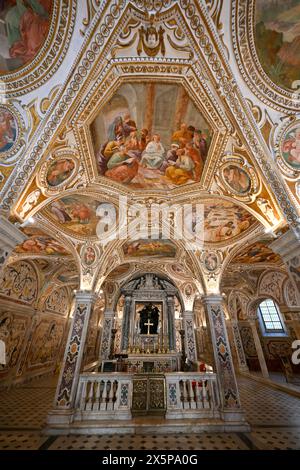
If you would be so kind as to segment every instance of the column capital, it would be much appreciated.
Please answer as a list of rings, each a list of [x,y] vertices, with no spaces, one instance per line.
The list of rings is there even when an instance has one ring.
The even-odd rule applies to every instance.
[[[300,254],[300,233],[297,233],[290,229],[272,242],[269,246],[273,251],[281,256],[284,261],[288,261],[295,256]]]
[[[94,303],[98,297],[96,293],[92,291],[85,291],[81,290],[83,291],[76,291],[75,296],[77,302]]]
[[[113,309],[104,309],[103,315],[105,318],[114,317],[115,313]]]
[[[192,318],[194,314],[193,311],[189,310],[184,310],[183,315],[182,314],[183,318],[190,318],[188,317]]]
[[[202,301],[206,304],[220,304],[222,303],[224,299],[222,295],[220,294],[210,294],[202,296]]]

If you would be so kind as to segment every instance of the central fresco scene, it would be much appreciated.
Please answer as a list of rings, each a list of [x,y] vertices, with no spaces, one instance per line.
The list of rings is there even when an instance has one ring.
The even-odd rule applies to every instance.
[[[134,189],[171,189],[200,181],[207,157],[212,136],[212,130],[206,120],[193,103],[185,89],[178,84],[148,83],[123,84],[113,97],[103,108],[92,124],[91,129],[92,137],[97,164],[98,174]]]

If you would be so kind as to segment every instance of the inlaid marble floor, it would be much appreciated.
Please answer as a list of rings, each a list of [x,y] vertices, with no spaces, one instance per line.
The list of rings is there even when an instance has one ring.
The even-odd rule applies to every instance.
[[[157,435],[115,435],[97,436],[93,435],[69,436],[44,436],[41,431],[45,424],[46,415],[51,406],[55,391],[56,377],[50,377],[33,381],[23,386],[0,392],[0,449],[15,450],[21,449],[26,450],[40,449],[58,450],[83,449],[112,450],[139,449],[156,450],[200,450],[293,449],[300,449],[300,399],[276,390],[246,378],[240,378],[239,383],[242,403],[252,430],[248,433],[207,433],[187,435],[183,434]]]

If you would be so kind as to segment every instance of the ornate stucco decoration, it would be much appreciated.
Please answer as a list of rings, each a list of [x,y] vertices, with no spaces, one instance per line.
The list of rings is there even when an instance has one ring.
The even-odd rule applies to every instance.
[[[52,106],[40,127],[40,131],[29,144],[26,151],[26,157],[14,177],[14,184],[7,183],[7,190],[0,207],[8,211],[19,195],[35,165],[45,154],[60,129],[71,116],[71,123],[77,130],[76,142],[80,148],[81,157],[86,158],[86,165],[89,182],[95,182],[101,190],[116,194],[121,191],[120,185],[106,184],[102,181],[97,181],[92,163],[86,156],[90,152],[89,136],[87,127],[100,101],[108,100],[116,90],[121,80],[150,80],[174,80],[184,84],[194,99],[202,102],[209,118],[220,131],[212,145],[212,163],[208,169],[212,179],[218,155],[224,152],[224,143],[234,125],[261,168],[273,189],[288,220],[294,224],[298,221],[296,211],[272,163],[269,151],[249,111],[224,55],[220,40],[209,12],[204,3],[175,0],[167,11],[164,6],[159,15],[165,15],[165,19],[175,11],[183,26],[185,34],[195,51],[195,56],[193,60],[174,57],[175,53],[169,57],[166,50],[166,57],[138,57],[137,53],[130,57],[111,57],[111,51],[130,16],[138,15],[144,22],[146,18],[145,12],[138,7],[138,2],[122,1],[110,3],[110,9],[107,2],[95,14],[90,35],[86,34],[86,42],[81,54],[74,65],[74,73],[57,93],[56,106]],[[177,190],[188,198],[188,191],[184,188]],[[222,100],[218,98],[221,94]]]

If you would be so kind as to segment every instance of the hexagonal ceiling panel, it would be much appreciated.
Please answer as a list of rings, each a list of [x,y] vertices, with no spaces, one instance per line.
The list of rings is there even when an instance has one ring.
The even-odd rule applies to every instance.
[[[171,189],[200,181],[207,156],[212,136],[212,130],[206,119],[195,106],[185,89],[181,85],[164,83],[133,83],[122,84],[109,102],[104,106],[91,125],[91,132],[99,175],[127,186],[132,189]]]

